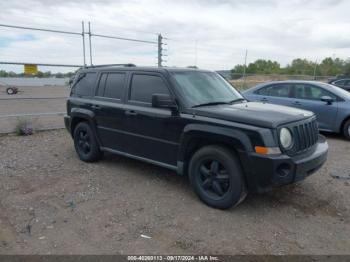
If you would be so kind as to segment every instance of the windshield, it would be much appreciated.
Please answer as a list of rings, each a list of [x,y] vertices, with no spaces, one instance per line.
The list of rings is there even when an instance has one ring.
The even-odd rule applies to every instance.
[[[330,91],[343,98],[344,99],[345,99],[349,100],[350,98],[350,92],[343,89],[339,87],[332,85],[324,83],[321,83],[320,85],[326,88]]]
[[[218,74],[213,72],[187,71],[183,72],[173,72],[172,75],[179,87],[179,91],[181,94],[188,102],[191,107],[203,104],[214,103],[232,103],[232,102],[244,99],[239,92],[234,89],[231,85]]]

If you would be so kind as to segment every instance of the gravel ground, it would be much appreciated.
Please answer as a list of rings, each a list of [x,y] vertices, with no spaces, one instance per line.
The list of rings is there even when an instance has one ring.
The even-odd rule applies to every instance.
[[[43,86],[39,87],[31,86],[26,86],[18,87],[19,93],[15,95],[7,95],[5,91],[5,87],[1,86],[0,89],[0,133],[8,133],[14,131],[19,122],[24,121],[29,122],[34,129],[47,129],[51,128],[64,127],[62,115],[34,116],[24,116],[18,117],[12,115],[25,114],[52,113],[62,112],[66,112],[66,97],[69,96],[70,89],[66,86]]]
[[[328,136],[330,151],[328,162],[319,172],[300,183],[282,188],[263,195],[251,195],[238,207],[224,211],[212,209],[201,203],[192,191],[186,178],[178,176],[168,170],[118,156],[108,155],[99,163],[87,164],[79,161],[75,153],[71,139],[65,130],[57,130],[37,133],[33,136],[21,137],[10,135],[0,137],[0,254],[184,254],[349,254],[350,246],[350,210],[350,181],[345,177],[349,175],[350,166],[349,155],[350,143],[335,136]]]

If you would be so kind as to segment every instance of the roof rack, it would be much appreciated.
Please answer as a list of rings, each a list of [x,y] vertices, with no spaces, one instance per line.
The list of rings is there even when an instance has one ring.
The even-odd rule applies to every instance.
[[[119,66],[132,67],[136,67],[136,65],[131,63],[126,63],[128,64],[108,64],[96,65],[86,66],[82,68],[97,68],[101,67],[114,66]]]

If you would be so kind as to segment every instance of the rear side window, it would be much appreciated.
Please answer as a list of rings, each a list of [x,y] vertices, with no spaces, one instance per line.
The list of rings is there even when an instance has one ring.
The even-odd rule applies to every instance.
[[[72,93],[79,96],[91,96],[93,91],[96,78],[96,73],[83,73],[78,75],[76,84],[73,86]]]
[[[256,92],[260,95],[268,96],[281,97],[289,97],[290,95],[290,86],[286,84],[280,84],[278,85],[271,85],[260,89]]]
[[[124,91],[124,87],[125,75],[124,73],[109,73],[107,77],[105,86],[104,97],[112,98],[117,99],[121,99],[123,95]]]
[[[125,73],[103,73],[100,78],[98,89],[96,95],[102,97],[117,99],[122,99],[124,91],[125,75]]]
[[[151,103],[153,93],[154,94],[165,94],[170,95],[169,91],[164,81],[161,77],[152,75],[134,74],[132,78],[131,87],[129,96],[129,100],[146,103]]]
[[[103,73],[100,78],[98,88],[96,95],[102,97],[104,93],[106,80],[107,78],[107,74],[105,73]]]

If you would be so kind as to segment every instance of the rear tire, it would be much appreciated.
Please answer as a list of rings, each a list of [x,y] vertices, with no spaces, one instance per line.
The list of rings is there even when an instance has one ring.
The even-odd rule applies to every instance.
[[[74,137],[73,135],[75,149],[79,157],[82,161],[89,162],[94,162],[98,160],[102,157],[102,152],[100,151],[98,143],[96,138],[90,126],[87,122],[80,122],[76,127],[74,131]]]
[[[204,203],[212,207],[222,209],[226,209],[237,205],[245,199],[246,195],[246,188],[242,170],[236,155],[225,147],[213,145],[211,146],[206,146],[198,150],[193,156],[189,165],[189,178],[195,192]]]
[[[350,119],[346,121],[343,128],[343,133],[344,137],[348,140],[350,140]]]

